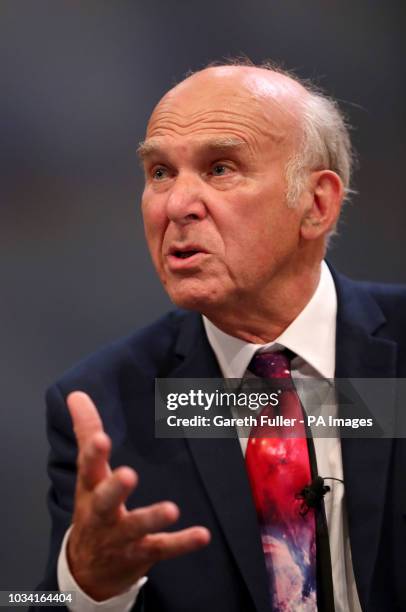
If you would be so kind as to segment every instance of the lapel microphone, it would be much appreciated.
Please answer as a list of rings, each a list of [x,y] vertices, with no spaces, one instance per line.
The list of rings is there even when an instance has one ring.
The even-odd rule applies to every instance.
[[[310,508],[320,509],[325,494],[331,490],[330,486],[324,484],[324,480],[335,480],[344,484],[344,481],[338,478],[328,477],[324,478],[320,476],[316,476],[311,483],[307,485],[296,495],[296,499],[301,499],[302,501],[299,514],[304,517],[309,512]]]

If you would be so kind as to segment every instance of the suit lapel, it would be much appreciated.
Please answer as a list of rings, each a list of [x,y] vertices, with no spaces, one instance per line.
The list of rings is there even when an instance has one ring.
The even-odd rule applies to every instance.
[[[188,438],[187,443],[229,547],[258,611],[269,612],[270,604],[268,581],[256,514],[246,473],[244,460],[239,441],[236,434],[233,439],[206,439]],[[181,362],[169,376],[175,378],[223,378],[216,359],[207,340],[200,316],[191,314],[186,319],[182,327],[176,349]]]
[[[362,607],[366,609],[380,540],[392,444],[392,439],[354,438],[343,438],[341,442],[346,500],[353,565],[359,595]],[[358,284],[333,273],[335,278],[338,300],[336,355],[336,378],[396,378],[396,344],[378,335],[384,329],[385,319],[381,310],[368,291]],[[395,402],[389,398],[384,408],[389,419],[395,408]],[[341,407],[339,416],[346,417],[346,407]]]

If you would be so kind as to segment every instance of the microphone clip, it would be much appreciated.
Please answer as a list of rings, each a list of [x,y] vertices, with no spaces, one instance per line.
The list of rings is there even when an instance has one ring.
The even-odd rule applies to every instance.
[[[320,508],[323,499],[326,493],[330,491],[330,486],[324,484],[324,478],[317,475],[310,484],[306,485],[296,496],[296,499],[301,499],[302,501],[299,513],[302,517],[306,516],[311,508],[318,509]]]

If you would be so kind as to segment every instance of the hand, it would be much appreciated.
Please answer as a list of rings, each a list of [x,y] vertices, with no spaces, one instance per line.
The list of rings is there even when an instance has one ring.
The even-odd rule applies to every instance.
[[[194,527],[170,533],[160,532],[173,523],[179,518],[179,509],[174,503],[167,501],[129,511],[124,504],[129,494],[136,487],[138,477],[135,471],[128,467],[120,467],[112,471],[108,464],[112,441],[105,433],[97,410],[89,396],[82,392],[75,392],[70,394],[67,400],[78,444],[78,470],[72,530],[68,542],[68,560],[71,572],[79,585],[91,598],[100,601],[122,593],[148,572],[156,562],[191,552],[208,544],[210,540],[210,533],[205,527]]]

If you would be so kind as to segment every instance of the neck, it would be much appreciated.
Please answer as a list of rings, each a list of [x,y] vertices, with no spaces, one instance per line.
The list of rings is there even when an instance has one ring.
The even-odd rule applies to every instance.
[[[293,321],[300,313],[311,299],[317,288],[320,278],[321,268],[319,264],[316,269],[310,269],[298,276],[293,274],[289,279],[284,278],[279,287],[273,284],[272,290],[268,291],[268,296],[261,294],[260,299],[240,296],[232,307],[218,308],[212,311],[203,313],[214,325],[227,334],[250,343],[265,344],[274,341]]]

